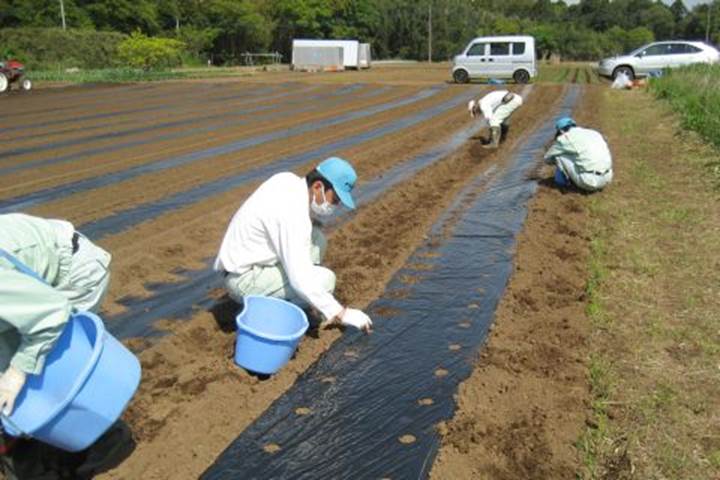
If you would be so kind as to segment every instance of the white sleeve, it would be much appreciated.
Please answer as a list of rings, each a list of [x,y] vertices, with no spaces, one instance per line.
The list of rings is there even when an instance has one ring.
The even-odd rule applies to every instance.
[[[335,317],[342,311],[342,307],[332,294],[324,290],[319,280],[314,274],[315,267],[311,259],[311,242],[312,226],[309,219],[294,219],[290,220],[286,218],[274,226],[274,232],[268,232],[279,259],[288,277],[291,286],[295,292],[323,314],[328,319]]]
[[[481,110],[485,119],[489,121],[492,118],[493,114],[493,109],[490,101],[483,101],[480,105]]]

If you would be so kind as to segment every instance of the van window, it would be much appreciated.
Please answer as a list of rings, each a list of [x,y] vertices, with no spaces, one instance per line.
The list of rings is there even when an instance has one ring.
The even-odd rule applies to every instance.
[[[526,45],[523,41],[518,43],[513,43],[513,51],[513,55],[521,55],[525,53],[525,49]]]
[[[491,55],[510,55],[510,42],[501,42],[503,43],[497,42],[499,43],[491,43]]]
[[[486,44],[484,43],[476,43],[471,46],[467,53],[467,56],[481,56],[485,55],[485,48]]]

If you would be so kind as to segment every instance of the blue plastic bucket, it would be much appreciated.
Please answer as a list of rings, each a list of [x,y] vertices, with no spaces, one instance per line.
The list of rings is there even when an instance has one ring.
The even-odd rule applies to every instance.
[[[241,367],[254,372],[264,374],[273,374],[285,365],[293,355],[300,340],[308,328],[309,324],[305,314],[300,308],[293,304],[277,298],[249,295],[244,298],[244,308],[236,318],[238,330],[236,339],[235,362]]]
[[[101,319],[92,313],[82,312],[72,316],[52,351],[48,354],[43,372],[39,375],[29,375],[25,386],[18,397],[13,413],[8,417],[2,415],[2,424],[8,434],[15,436],[26,435],[64,450],[73,452],[83,450],[95,442],[120,416],[137,389],[140,380],[141,368],[138,359],[116,339],[106,332]]]

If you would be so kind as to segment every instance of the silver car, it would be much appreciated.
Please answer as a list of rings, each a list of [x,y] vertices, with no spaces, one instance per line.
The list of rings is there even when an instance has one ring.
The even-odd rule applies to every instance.
[[[690,41],[664,41],[662,42],[655,42],[644,46],[628,54],[601,60],[598,65],[598,74],[613,78],[624,72],[630,79],[649,75],[651,72],[698,63],[720,63],[720,51],[702,42]]]

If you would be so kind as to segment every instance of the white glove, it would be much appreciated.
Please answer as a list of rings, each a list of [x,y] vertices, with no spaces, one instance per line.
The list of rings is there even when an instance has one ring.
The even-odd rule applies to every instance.
[[[15,401],[26,381],[26,374],[12,366],[9,366],[7,370],[0,377],[0,410],[6,415],[10,415],[14,408]]]
[[[370,333],[372,329],[372,321],[368,315],[358,309],[347,308],[340,319],[342,325],[354,327],[367,333]]]

